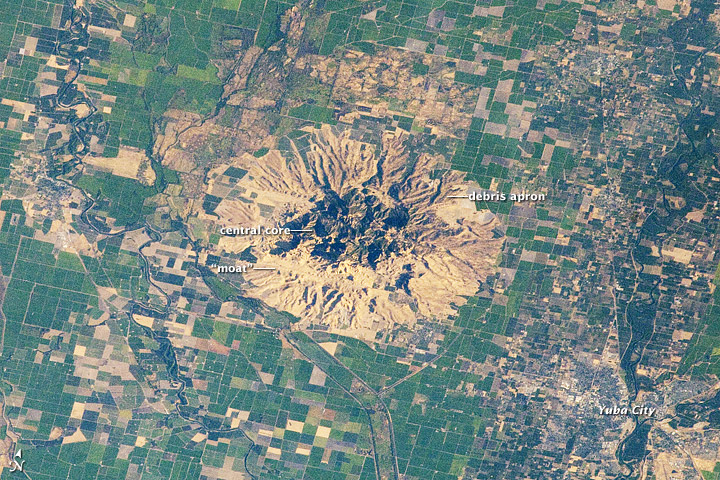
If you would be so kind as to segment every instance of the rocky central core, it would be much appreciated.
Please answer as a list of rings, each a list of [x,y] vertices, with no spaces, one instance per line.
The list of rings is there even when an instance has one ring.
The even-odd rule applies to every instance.
[[[335,265],[344,260],[353,260],[359,264],[366,264],[375,270],[380,258],[387,258],[392,252],[396,254],[407,248],[408,240],[402,232],[410,220],[410,212],[399,201],[386,198],[382,201],[377,193],[367,187],[351,190],[341,197],[335,191],[328,191],[316,202],[312,210],[284,225],[292,229],[309,229],[315,232],[313,236],[298,236],[289,241],[279,242],[270,253],[277,254],[289,251],[302,245],[310,249],[311,255],[327,265]]]
[[[218,247],[228,252],[243,252],[250,249],[258,264],[275,267],[273,271],[253,271],[243,275],[247,283],[246,294],[260,299],[273,307],[293,313],[301,319],[300,326],[321,323],[334,330],[364,338],[374,338],[377,331],[401,324],[412,327],[419,318],[442,319],[455,313],[455,307],[477,292],[480,284],[494,269],[494,262],[503,241],[491,232],[497,221],[490,213],[477,211],[474,203],[467,199],[448,199],[449,195],[463,194],[473,187],[462,174],[443,169],[443,157],[421,154],[411,161],[407,152],[408,137],[386,133],[380,148],[352,139],[349,132],[324,128],[309,132],[309,147],[295,147],[291,154],[271,151],[259,159],[250,155],[240,158],[236,165],[249,173],[237,183],[244,193],[241,199],[224,199],[216,209],[222,225],[277,225],[305,232],[273,237],[222,237]]]

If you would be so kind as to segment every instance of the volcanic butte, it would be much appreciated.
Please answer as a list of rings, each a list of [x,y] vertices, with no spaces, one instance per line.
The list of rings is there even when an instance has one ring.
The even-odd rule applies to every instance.
[[[234,160],[234,166],[248,171],[235,185],[241,195],[223,199],[208,220],[215,228],[266,226],[295,233],[278,235],[222,235],[217,247],[222,253],[251,252],[258,265],[270,266],[274,270],[248,270],[243,276],[244,295],[254,297],[279,310],[287,311],[301,319],[294,328],[307,328],[315,324],[325,325],[329,331],[369,340],[374,339],[377,332],[402,325],[412,329],[419,319],[441,321],[456,313],[456,308],[477,292],[482,281],[494,271],[504,237],[497,234],[498,219],[490,212],[477,210],[476,203],[467,198],[447,198],[466,194],[477,186],[465,180],[465,174],[447,169],[445,157],[429,154],[409,155],[409,135],[386,132],[377,146],[352,139],[352,131],[328,126],[309,130],[301,145],[295,140],[286,151],[270,150],[260,159],[248,154]]]

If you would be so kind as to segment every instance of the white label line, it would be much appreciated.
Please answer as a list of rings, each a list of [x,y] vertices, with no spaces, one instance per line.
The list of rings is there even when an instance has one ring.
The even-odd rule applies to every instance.
[[[274,267],[258,267],[252,266],[253,270],[276,270],[276,268]]]
[[[313,230],[311,229],[294,229],[296,230],[291,229],[290,232],[313,232]]]
[[[469,198],[469,195],[449,195],[445,198]]]

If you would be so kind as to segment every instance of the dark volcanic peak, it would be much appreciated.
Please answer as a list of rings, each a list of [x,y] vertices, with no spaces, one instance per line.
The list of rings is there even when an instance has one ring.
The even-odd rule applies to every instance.
[[[408,244],[405,229],[410,219],[409,210],[401,203],[386,196],[382,196],[367,187],[351,189],[341,197],[335,191],[329,190],[316,202],[314,207],[300,217],[289,222],[285,226],[292,229],[306,229],[314,231],[314,235],[299,237],[296,241],[286,242],[282,251],[286,252],[299,247],[306,248],[323,263],[334,265],[343,260],[352,260],[358,263],[366,263],[372,268],[376,268],[378,259],[399,253]]]

